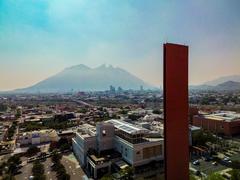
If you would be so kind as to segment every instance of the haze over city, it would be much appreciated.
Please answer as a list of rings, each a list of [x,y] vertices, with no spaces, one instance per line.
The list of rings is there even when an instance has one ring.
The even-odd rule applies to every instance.
[[[234,0],[117,0],[0,0],[0,180],[155,180],[240,180],[240,10],[240,0]]]
[[[0,1],[0,91],[8,90],[30,86],[73,65],[84,64],[91,67],[96,67],[104,63],[123,68],[147,82],[159,87],[162,81],[162,44],[167,41],[190,45],[189,72],[190,84],[199,84],[223,76],[240,74],[240,47],[240,24],[239,17],[240,13],[239,8],[240,3],[238,0],[226,1],[222,0],[180,1],[107,1],[103,0],[97,1],[72,0],[64,1],[55,0],[27,1],[20,0],[16,1]]]

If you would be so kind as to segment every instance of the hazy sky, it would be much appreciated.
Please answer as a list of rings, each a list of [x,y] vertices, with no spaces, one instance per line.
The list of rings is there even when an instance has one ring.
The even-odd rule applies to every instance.
[[[111,0],[0,0],[0,90],[5,90],[29,86],[60,71],[66,67],[79,64],[84,64],[94,68],[104,63],[124,68],[146,81],[158,86],[162,81],[162,45],[165,41],[190,45],[190,84],[198,84],[220,76],[240,74],[240,0],[234,0]]]

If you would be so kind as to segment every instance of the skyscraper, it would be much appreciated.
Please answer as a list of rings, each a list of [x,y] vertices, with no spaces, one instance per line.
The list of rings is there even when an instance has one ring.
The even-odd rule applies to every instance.
[[[164,114],[165,118],[164,122],[165,146],[165,180],[189,180],[189,149],[188,126],[188,46],[180,45],[176,44],[166,43],[164,46]]]

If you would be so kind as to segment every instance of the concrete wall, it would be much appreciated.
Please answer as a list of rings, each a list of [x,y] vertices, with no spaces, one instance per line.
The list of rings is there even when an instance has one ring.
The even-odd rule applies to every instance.
[[[79,161],[81,166],[85,166],[86,164],[86,159],[87,153],[90,148],[95,149],[96,149],[96,136],[88,137],[82,137],[80,134],[76,133],[76,137],[72,139],[73,150],[75,155]]]
[[[163,160],[164,158],[164,146],[163,148],[164,140],[152,142],[147,142],[136,144],[132,144],[121,138],[117,136],[115,138],[115,149],[122,154],[123,159],[133,166],[138,166],[149,163],[150,162],[154,160]],[[160,146],[161,150],[161,154],[160,152],[159,155],[156,155],[156,154],[150,157],[144,157],[144,151],[146,151],[146,148],[153,148],[156,146]]]
[[[113,146],[114,131],[115,133],[114,125],[109,123],[101,123],[97,124],[96,130],[97,140],[97,150],[100,152],[106,150],[113,149],[114,145]]]

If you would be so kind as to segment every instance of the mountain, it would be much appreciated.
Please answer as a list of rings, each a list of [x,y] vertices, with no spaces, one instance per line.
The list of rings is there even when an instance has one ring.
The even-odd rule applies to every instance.
[[[206,84],[194,86],[190,86],[190,89],[193,90],[204,90],[219,91],[240,91],[240,82],[231,81],[227,81],[216,85],[206,85]]]
[[[230,81],[228,81],[217,85],[216,87],[215,85],[215,90],[226,91],[233,91],[240,90],[240,82]]]
[[[100,91],[109,89],[110,85],[115,86],[116,88],[120,86],[124,89],[140,89],[140,85],[147,89],[152,89],[154,87],[146,83],[142,80],[131,74],[125,70],[120,68],[115,68],[111,66],[102,65],[96,68],[91,68],[81,64],[79,65],[70,67],[65,69],[59,73],[44,80],[30,87],[15,90],[15,92],[26,93],[35,93],[39,92],[44,93],[59,92],[82,91]]]
[[[226,76],[215,79],[204,83],[206,85],[213,86],[220,85],[218,84],[224,83],[229,81],[240,82],[240,75],[234,75],[230,76]]]

